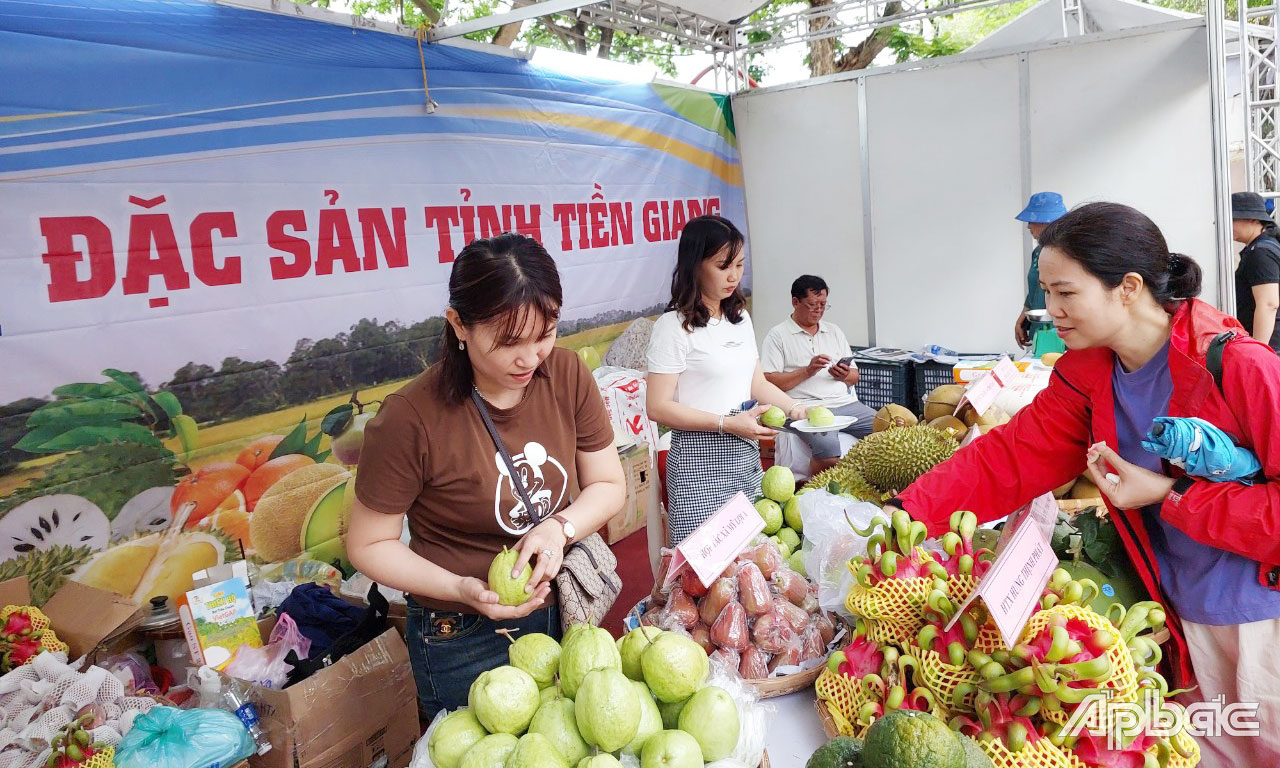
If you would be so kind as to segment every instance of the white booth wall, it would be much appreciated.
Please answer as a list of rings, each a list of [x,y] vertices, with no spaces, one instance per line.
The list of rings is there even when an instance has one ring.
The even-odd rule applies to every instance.
[[[790,313],[790,281],[804,272],[823,276],[832,287],[828,318],[843,327],[851,342],[913,349],[935,343],[964,352],[995,352],[1013,347],[1013,323],[1024,296],[1031,241],[1014,217],[1033,190],[1061,191],[1069,206],[1097,199],[1131,204],[1151,216],[1167,235],[1171,249],[1196,257],[1205,272],[1205,299],[1218,302],[1206,31],[1202,21],[1194,20],[978,55],[834,76],[792,87],[763,89],[735,96],[733,106],[744,170],[753,274],[753,319],[759,336]]]

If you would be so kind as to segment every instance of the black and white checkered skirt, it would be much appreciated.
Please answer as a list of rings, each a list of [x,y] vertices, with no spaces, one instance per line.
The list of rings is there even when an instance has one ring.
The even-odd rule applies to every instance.
[[[735,435],[705,432],[673,430],[666,468],[669,540],[672,547],[678,544],[704,522],[731,497],[741,490],[752,501],[760,495],[763,474],[758,444]]]

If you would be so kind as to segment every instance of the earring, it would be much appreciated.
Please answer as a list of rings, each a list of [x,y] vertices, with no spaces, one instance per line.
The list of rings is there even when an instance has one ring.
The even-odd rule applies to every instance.
[[[460,340],[458,343],[458,347],[460,351],[461,350],[465,351],[466,347],[465,342]]]

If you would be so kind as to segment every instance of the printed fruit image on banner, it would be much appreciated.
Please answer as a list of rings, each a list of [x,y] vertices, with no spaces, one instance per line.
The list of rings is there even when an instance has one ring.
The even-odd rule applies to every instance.
[[[183,592],[192,571],[244,557],[261,562],[314,563],[350,572],[344,541],[365,431],[380,402],[439,359],[455,256],[473,240],[515,231],[541,242],[558,266],[562,292],[556,343],[576,352],[585,367],[642,366],[647,336],[636,324],[665,310],[680,233],[693,216],[720,214],[747,231],[741,169],[728,98],[703,91],[561,71],[480,47],[430,43],[424,51],[436,112],[423,111],[423,58],[414,35],[191,0],[62,1],[41,14],[18,13],[18,0],[0,0],[0,17],[19,80],[43,87],[0,94],[0,181],[8,194],[0,213],[0,420],[0,578],[29,575],[39,601],[71,578],[141,600]],[[92,61],[95,77],[84,78],[82,61]],[[122,12],[138,23],[117,25]]]
[[[262,563],[311,558],[351,574],[343,543],[353,492],[353,470],[331,462],[323,432],[309,432],[306,415],[288,433],[256,436],[245,445],[204,445],[200,430],[171,391],[149,393],[136,376],[114,369],[103,372],[109,382],[79,383],[56,388],[55,399],[32,412],[26,420],[27,431],[16,445],[22,450],[48,455],[36,476],[0,502],[0,579],[26,574],[31,581],[34,601],[41,604],[68,578],[145,603],[154,596],[179,597],[192,587],[191,573],[244,557]],[[106,466],[100,458],[106,446],[117,461],[133,453],[147,457],[143,464]],[[213,450],[236,457],[228,462]],[[172,484],[145,487],[166,479]]]

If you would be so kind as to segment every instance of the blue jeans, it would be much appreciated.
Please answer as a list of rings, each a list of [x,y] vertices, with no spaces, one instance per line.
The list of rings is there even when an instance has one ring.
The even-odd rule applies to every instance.
[[[418,693],[420,716],[427,723],[442,709],[452,710],[466,705],[470,686],[482,672],[508,663],[510,640],[494,631],[498,629],[512,629],[513,639],[532,633],[544,633],[559,641],[561,635],[558,605],[554,598],[549,605],[517,620],[495,621],[481,615],[429,610],[408,598],[407,638],[412,669]]]

